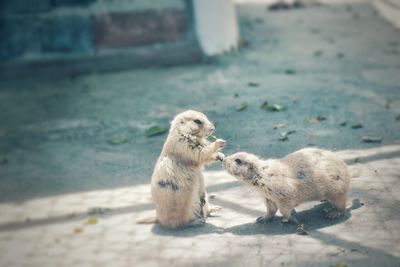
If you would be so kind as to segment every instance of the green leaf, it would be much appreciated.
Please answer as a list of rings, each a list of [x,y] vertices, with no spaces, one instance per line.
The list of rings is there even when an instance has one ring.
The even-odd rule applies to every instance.
[[[363,128],[363,125],[360,123],[356,123],[358,124],[353,124],[351,127],[354,129],[358,129]]]
[[[285,72],[285,74],[289,75],[293,75],[296,74],[296,71],[292,69],[287,69]]]
[[[89,216],[91,217],[87,217],[85,221],[82,223],[86,225],[91,224],[96,224],[98,221],[97,217],[93,216]]]
[[[248,103],[244,102],[240,104],[236,107],[236,111],[240,112],[241,111],[245,110],[247,108],[247,104]]]
[[[145,133],[146,137],[150,137],[163,134],[167,132],[168,130],[168,128],[157,125],[156,125],[147,129]]]
[[[281,132],[280,135],[279,139],[277,140],[283,142],[288,140],[288,135],[295,133],[297,131],[292,130],[292,131],[285,132]]]
[[[208,137],[209,141],[213,142],[217,140],[219,138],[215,137],[217,136],[211,135]]]
[[[378,143],[382,142],[383,139],[379,137],[369,136],[362,136],[362,141],[368,143]]]
[[[248,86],[251,87],[258,87],[259,85],[259,83],[253,82],[248,82]]]
[[[278,104],[270,104],[266,101],[264,101],[260,107],[261,109],[265,109],[266,110],[275,112],[276,111],[283,111],[287,109],[288,108],[284,105]]]
[[[114,145],[120,145],[125,143],[128,142],[128,138],[126,134],[122,134],[122,135],[115,136],[114,138],[108,141],[109,144]]]

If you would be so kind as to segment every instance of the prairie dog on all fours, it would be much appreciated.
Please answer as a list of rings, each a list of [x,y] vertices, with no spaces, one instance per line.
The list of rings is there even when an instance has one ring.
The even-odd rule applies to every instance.
[[[208,142],[207,138],[212,134],[215,129],[213,125],[204,114],[196,111],[189,110],[177,115],[171,123],[169,134],[165,142],[161,153],[155,166],[151,181],[151,188],[152,198],[156,208],[156,217],[154,221],[158,221],[163,226],[169,228],[177,228],[187,226],[195,226],[205,224],[205,218],[210,214],[211,210],[209,206],[202,171],[204,165],[223,159],[224,155],[220,152],[223,148],[225,144],[225,140],[219,139],[212,143]]]
[[[272,220],[278,209],[281,213],[283,217],[282,222],[288,222],[290,218],[292,210],[298,205],[308,201],[323,200],[327,200],[333,205],[335,209],[327,214],[327,218],[334,219],[339,217],[346,210],[346,203],[350,180],[350,173],[345,162],[339,158],[332,152],[315,148],[305,148],[290,154],[280,159],[272,159],[264,160],[254,155],[244,152],[240,152],[226,157],[223,161],[223,165],[226,171],[233,176],[251,186],[261,193],[266,206],[266,212],[265,216],[258,218],[256,222],[267,222]]]

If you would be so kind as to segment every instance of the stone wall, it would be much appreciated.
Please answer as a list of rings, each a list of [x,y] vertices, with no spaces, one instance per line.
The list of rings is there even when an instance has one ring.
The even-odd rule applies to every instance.
[[[30,66],[37,66],[44,63],[60,62],[69,63],[95,60],[96,66],[102,58],[110,58],[114,55],[122,61],[127,56],[132,64],[122,62],[121,66],[135,66],[135,62],[141,62],[142,67],[147,60],[149,65],[169,63],[159,61],[164,58],[159,54],[176,49],[176,58],[173,63],[179,63],[179,55],[182,55],[182,62],[198,61],[201,56],[193,30],[192,22],[191,1],[177,0],[81,0],[1,0],[0,8],[0,72],[12,73],[4,68],[16,67],[22,68],[29,73]],[[110,66],[110,69],[118,68],[118,63]],[[102,66],[102,70],[106,70],[108,66]],[[143,59],[144,54],[148,59]]]

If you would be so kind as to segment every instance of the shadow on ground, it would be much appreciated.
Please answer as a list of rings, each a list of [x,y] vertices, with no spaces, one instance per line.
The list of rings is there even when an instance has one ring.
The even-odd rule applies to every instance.
[[[267,224],[259,224],[255,222],[255,217],[254,222],[237,225],[227,228],[217,227],[210,223],[210,219],[204,226],[193,228],[189,228],[174,230],[167,229],[157,224],[152,228],[152,232],[158,235],[182,237],[188,237],[192,236],[217,233],[218,234],[231,233],[235,235],[256,235],[260,234],[269,235],[278,235],[293,234],[297,233],[297,224],[293,222],[287,224],[281,222],[281,217],[276,216],[275,219]],[[297,213],[297,219],[303,224],[306,231],[313,231],[341,223],[348,220],[351,216],[351,211],[360,208],[363,204],[357,199],[353,200],[353,204],[341,218],[335,220],[331,220],[324,218],[325,214],[324,209],[327,205],[326,203],[316,204],[313,208]]]

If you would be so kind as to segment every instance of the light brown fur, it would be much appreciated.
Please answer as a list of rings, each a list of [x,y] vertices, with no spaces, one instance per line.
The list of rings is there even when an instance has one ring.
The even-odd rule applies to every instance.
[[[290,154],[280,159],[273,159],[263,160],[254,155],[243,152],[237,153],[225,158],[223,162],[224,168],[232,175],[238,179],[255,188],[262,194],[267,209],[265,216],[258,218],[257,222],[267,222],[273,218],[278,208],[283,216],[282,222],[288,222],[291,216],[292,210],[298,205],[308,201],[323,200],[327,200],[336,208],[325,216],[332,219],[339,217],[345,210],[347,195],[349,188],[350,178],[350,173],[345,162],[329,151],[313,148],[305,148]]]
[[[163,226],[169,228],[177,228],[187,226],[195,226],[204,224],[206,218],[212,211],[209,206],[204,184],[204,178],[202,172],[203,166],[222,159],[223,155],[221,151],[225,144],[224,140],[219,139],[212,143],[207,142],[207,137],[215,130],[214,126],[203,113],[189,110],[177,115],[171,123],[169,134],[154,169],[151,184],[151,189],[152,197],[156,207],[156,220]]]

